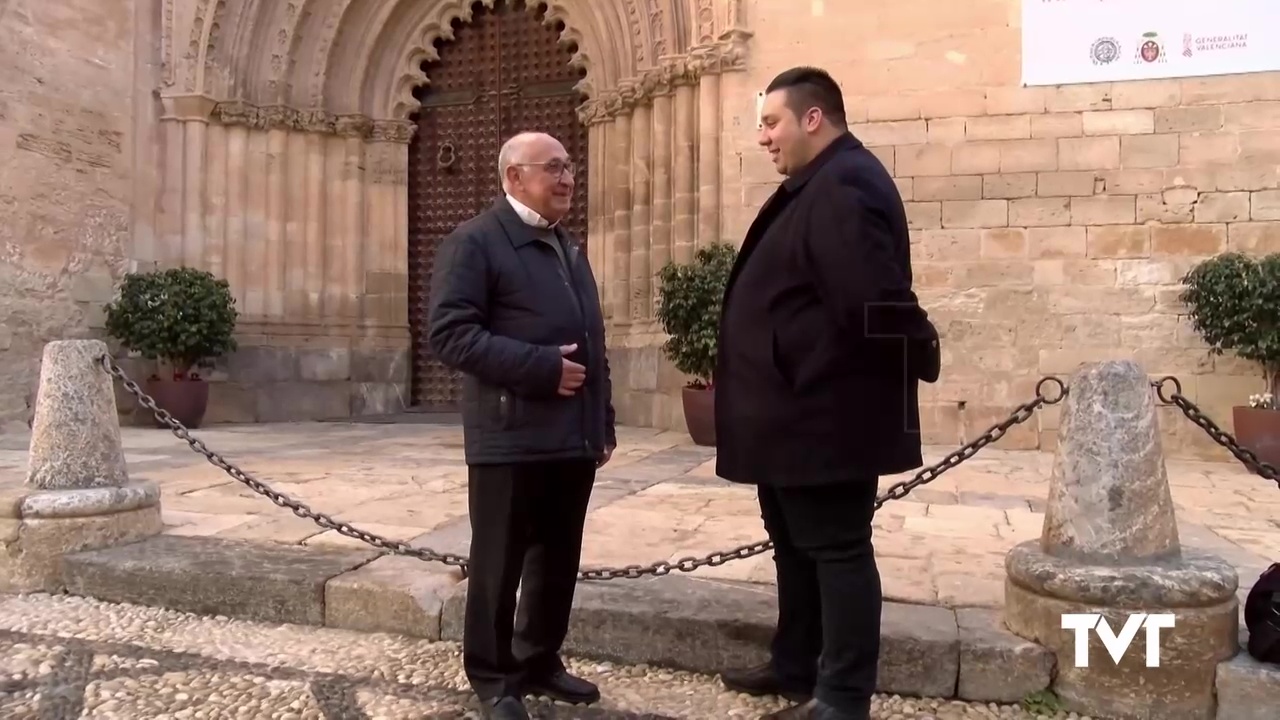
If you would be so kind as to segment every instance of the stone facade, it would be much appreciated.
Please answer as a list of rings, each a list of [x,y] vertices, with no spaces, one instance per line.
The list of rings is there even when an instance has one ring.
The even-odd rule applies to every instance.
[[[1232,408],[1264,388],[1260,369],[1231,357],[1210,358],[1180,312],[1178,278],[1198,260],[1229,249],[1261,254],[1280,250],[1280,73],[1030,88],[1020,87],[1020,0],[912,0],[868,9],[857,3],[756,0],[748,4],[749,69],[723,78],[720,232],[737,244],[780,178],[756,141],[755,96],[777,72],[797,64],[822,65],[843,84],[853,132],[871,147],[898,180],[914,229],[913,258],[917,292],[945,338],[942,379],[922,392],[925,441],[952,447],[971,440],[1034,395],[1035,382],[1047,373],[1064,377],[1084,361],[1133,358],[1152,374],[1177,374],[1186,394],[1229,431]],[[622,418],[681,426],[680,379],[662,368],[652,326],[637,324],[619,332],[615,366],[623,378]],[[1161,407],[1161,423],[1171,455],[1230,458],[1177,412]],[[999,447],[1054,449],[1057,423],[1056,407],[1006,435]]]
[[[32,414],[43,345],[49,341],[86,334],[101,315],[93,303],[109,293],[127,263],[136,159],[131,124],[135,102],[147,100],[136,96],[134,0],[70,0],[53,4],[39,0],[4,0],[0,2],[0,168],[0,427],[23,427]]]
[[[924,392],[926,440],[947,445],[968,440],[1029,397],[1041,374],[1065,374],[1081,361],[1135,356],[1152,373],[1177,373],[1186,393],[1229,428],[1231,407],[1262,387],[1258,371],[1231,358],[1210,359],[1178,314],[1177,277],[1196,260],[1228,248],[1260,253],[1280,246],[1280,73],[1042,88],[1019,88],[1019,0],[909,0],[869,12],[849,4],[776,0],[551,0],[547,12],[584,71],[581,120],[589,126],[589,251],[605,300],[620,421],[681,428],[680,376],[660,357],[653,274],[666,262],[687,260],[698,246],[718,239],[737,243],[778,179],[756,140],[755,96],[779,70],[802,62],[826,67],[844,84],[855,131],[897,176],[912,217],[918,291],[946,338],[944,377]],[[44,341],[99,331],[102,308],[123,270],[188,263],[229,278],[242,314],[242,351],[220,362],[209,421],[304,419],[397,411],[408,394],[407,158],[414,87],[428,81],[420,66],[473,13],[471,0],[289,0],[110,0],[58,4],[0,1],[0,45],[21,48],[0,72],[0,318],[0,425],[23,421]],[[1056,420],[1049,412],[1001,441],[1006,448],[1052,447]],[[1202,455],[1213,449],[1187,421],[1164,417],[1171,450]]]

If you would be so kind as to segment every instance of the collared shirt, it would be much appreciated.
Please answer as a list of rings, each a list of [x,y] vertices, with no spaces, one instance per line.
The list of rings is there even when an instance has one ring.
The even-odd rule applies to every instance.
[[[539,231],[536,234],[539,240],[551,246],[561,261],[561,271],[566,283],[570,281],[569,274],[576,248],[572,246],[566,248],[554,229],[559,223],[551,223],[537,212],[520,202],[509,193],[506,193],[506,199],[523,222]]]
[[[548,220],[532,209],[520,202],[509,193],[507,193],[506,198],[523,222],[531,226],[538,228],[549,228],[554,226]]]

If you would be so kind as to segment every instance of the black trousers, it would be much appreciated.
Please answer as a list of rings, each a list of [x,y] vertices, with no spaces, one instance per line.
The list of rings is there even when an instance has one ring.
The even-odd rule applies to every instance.
[[[521,682],[527,679],[547,676],[565,668],[558,655],[567,632],[579,566],[585,518],[597,467],[591,459],[479,466],[469,467],[470,561],[467,585],[463,648],[464,671],[480,699],[521,695]]]
[[[875,477],[860,481],[821,486],[791,487],[759,487],[759,500],[766,531],[775,544],[779,616],[772,648],[772,667],[787,689],[812,693],[818,699],[861,720],[869,719],[871,699],[876,687],[882,601],[880,578],[873,551],[871,526],[878,483]]]

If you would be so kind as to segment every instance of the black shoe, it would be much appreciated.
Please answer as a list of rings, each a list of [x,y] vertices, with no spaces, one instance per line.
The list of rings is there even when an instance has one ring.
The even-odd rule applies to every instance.
[[[485,720],[530,720],[530,716],[520,699],[510,696],[481,701],[482,714]]]
[[[526,681],[524,688],[525,694],[544,696],[560,702],[572,704],[591,704],[599,701],[601,696],[598,687],[592,683],[583,679],[572,676],[565,671],[560,670],[547,677]]]
[[[800,690],[788,687],[784,688],[780,680],[774,672],[771,665],[767,662],[750,668],[726,670],[721,672],[721,679],[727,689],[754,696],[775,695],[780,696],[795,703],[802,704],[810,700],[812,694],[812,690]]]
[[[869,720],[870,716],[870,702],[867,703],[865,713],[853,714],[837,709],[819,700],[815,699],[807,717],[811,720]]]
[[[781,711],[763,716],[760,720],[867,720],[870,714],[857,716],[842,712],[814,698],[805,703],[786,708]]]

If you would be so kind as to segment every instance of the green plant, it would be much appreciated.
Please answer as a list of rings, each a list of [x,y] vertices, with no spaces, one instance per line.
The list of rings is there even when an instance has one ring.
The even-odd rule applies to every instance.
[[[1233,252],[1219,255],[1199,263],[1182,278],[1185,288],[1179,298],[1186,305],[1194,328],[1209,346],[1211,355],[1221,355],[1229,349],[1240,358],[1258,363],[1262,368],[1268,395],[1277,397],[1277,385],[1280,381],[1280,252],[1256,258]]]
[[[187,379],[195,365],[237,349],[234,333],[238,315],[228,282],[204,271],[185,267],[128,274],[124,277],[117,300],[105,306],[107,332],[127,349],[138,353],[148,359],[163,361],[171,365],[174,379]]]
[[[659,271],[659,301],[656,314],[669,338],[662,347],[664,353],[680,372],[693,377],[689,387],[702,388],[712,387],[717,354],[719,319],[727,282],[737,256],[737,249],[731,244],[717,243],[699,248],[690,264],[669,263]]]
[[[1055,716],[1063,710],[1061,701],[1052,690],[1046,689],[1027,695],[1020,703],[1021,707],[1028,713],[1039,716]]]

